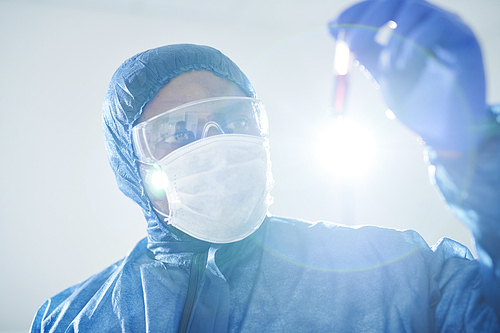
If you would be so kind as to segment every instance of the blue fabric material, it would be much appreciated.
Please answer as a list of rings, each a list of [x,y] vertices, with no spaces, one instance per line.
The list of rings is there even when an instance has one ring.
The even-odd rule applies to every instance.
[[[189,327],[190,332],[399,332],[406,331],[417,332],[448,331],[495,332],[500,329],[492,310],[484,300],[479,285],[479,266],[466,248],[451,240],[445,238],[432,250],[415,231],[399,231],[368,226],[356,229],[327,223],[312,224],[295,220],[269,217],[256,233],[242,241],[217,247],[215,259],[208,261],[204,270]],[[34,321],[32,332],[66,331],[104,332],[177,332],[187,289],[191,253],[170,253],[159,260],[147,248],[147,239],[142,239],[126,258],[100,273],[52,298],[43,305]]]
[[[485,132],[483,127],[488,125],[488,112],[485,101],[485,80],[480,46],[473,33],[458,16],[443,10],[423,0],[368,0],[351,7],[330,23],[329,27],[333,37],[339,37],[339,33],[343,31],[344,39],[361,64],[365,66],[379,83],[387,105],[403,123],[420,135],[430,145],[439,149],[462,151],[474,149],[484,138]],[[391,20],[395,21],[397,26],[387,45],[377,43],[375,37],[381,27]]]
[[[420,135],[432,148],[429,155],[431,163],[435,165],[435,180],[451,209],[473,232],[481,265],[484,291],[500,317],[500,191],[500,158],[498,113],[491,112],[499,108],[487,106],[485,100],[485,80],[480,46],[471,29],[457,16],[422,0],[367,0],[359,3],[349,8],[329,24],[331,34],[337,38],[342,36],[358,59],[373,75],[380,85],[387,104],[401,121]],[[375,37],[380,28],[390,20],[396,21],[397,26],[387,45],[378,44]],[[438,157],[437,151],[450,151],[461,153],[453,158]]]
[[[500,124],[493,118],[491,123],[497,134],[487,139],[478,149],[463,155],[459,158],[446,158],[440,155],[430,147],[428,155],[430,162],[435,166],[434,177],[442,194],[449,205],[452,212],[464,223],[470,228],[474,237],[476,249],[481,266],[482,286],[484,294],[495,308],[498,318],[500,318],[500,192],[500,134]],[[497,116],[492,112],[493,117]]]
[[[130,130],[144,106],[158,89],[176,75],[191,69],[207,69],[238,84],[250,97],[255,95],[248,80],[235,65],[218,51],[207,47],[188,45],[174,45],[144,52],[125,62],[113,76],[103,108],[103,121],[109,158],[121,190],[142,207],[148,226],[148,237],[140,241],[125,258],[97,274],[47,300],[40,308],[33,322],[31,332],[176,332],[179,327],[188,289],[193,255],[206,252],[206,260],[200,268],[201,275],[188,328],[189,332],[284,332],[411,331],[415,332],[456,331],[492,332],[500,331],[493,309],[485,300],[481,288],[481,264],[473,259],[466,247],[446,238],[431,249],[415,231],[399,231],[370,226],[355,228],[326,223],[312,223],[269,216],[254,234],[236,243],[217,245],[199,241],[164,225],[156,216],[142,186],[132,148]],[[493,159],[497,171],[500,158],[497,153],[487,159]]]

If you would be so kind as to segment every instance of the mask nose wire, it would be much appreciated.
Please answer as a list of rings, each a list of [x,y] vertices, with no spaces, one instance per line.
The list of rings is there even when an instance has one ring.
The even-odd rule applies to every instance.
[[[207,136],[208,132],[213,126],[219,133],[217,134],[225,134],[222,128],[219,124],[214,121],[208,121],[204,126],[202,133],[202,138],[208,137]]]

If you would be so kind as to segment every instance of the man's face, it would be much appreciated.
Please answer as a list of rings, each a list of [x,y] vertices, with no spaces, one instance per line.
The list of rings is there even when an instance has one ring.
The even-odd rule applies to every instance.
[[[191,102],[203,99],[215,97],[246,97],[246,93],[234,83],[224,78],[219,77],[208,71],[203,70],[199,71],[192,71],[184,73],[174,78],[167,84],[159,90],[152,100],[147,103],[139,120],[139,124],[155,116],[163,113],[178,106]],[[166,214],[168,214],[168,203],[163,190],[156,190],[151,186],[145,186],[146,191],[150,199],[155,207]],[[154,171],[150,166],[141,165],[141,177],[146,184],[151,185],[151,176]]]

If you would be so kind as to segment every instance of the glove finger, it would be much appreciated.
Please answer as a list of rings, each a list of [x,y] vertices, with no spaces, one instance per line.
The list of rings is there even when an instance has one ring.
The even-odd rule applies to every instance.
[[[403,35],[397,34],[382,52],[379,61],[379,65],[383,78],[381,85],[383,86],[384,96],[388,105],[393,108],[396,113],[401,109],[406,109],[399,107],[407,102],[406,100],[411,91],[415,91],[415,85],[424,72],[428,62],[435,57],[433,51],[436,45],[442,37],[443,23],[443,16],[434,11],[429,13],[425,11],[420,13],[421,20],[416,24],[409,23],[405,27],[404,23],[402,29],[406,30]],[[406,19],[411,20],[403,11],[399,21],[402,22]],[[400,119],[404,121],[402,115],[397,114]],[[429,86],[437,81],[429,81]],[[429,91],[439,91],[439,86],[435,90],[431,89]]]
[[[464,65],[464,61],[469,66],[476,67],[474,64],[481,60],[480,47],[473,33],[457,16],[451,15],[443,15],[443,13],[438,11],[433,11],[426,17],[417,24],[400,39],[394,38],[394,46],[390,42],[390,47],[398,47],[398,53],[396,57],[399,65],[403,65],[406,60],[416,56],[435,57],[441,62],[450,66],[457,63],[456,59],[460,57],[462,66]],[[452,58],[443,52],[455,54]],[[470,56],[471,62],[466,61]]]
[[[401,11],[396,15],[394,20],[398,25],[388,46],[391,50],[391,57],[393,61],[397,60],[400,65],[405,63],[405,59],[410,59],[414,56],[413,52],[419,55],[432,56],[433,52],[436,47],[442,47],[448,49],[456,49],[464,45],[469,43],[473,44],[475,40],[473,33],[461,20],[457,15],[450,13],[427,2],[423,1],[411,1],[402,7]]]
[[[424,1],[411,2],[404,10],[402,10],[395,20],[398,25],[395,32],[395,38],[390,42],[394,42],[390,47],[395,47],[396,44],[400,52],[405,52],[407,56],[410,52],[410,47],[413,46],[414,51],[426,53],[432,53],[432,50],[435,46],[453,43],[457,38],[461,39],[468,34],[459,30],[468,29],[459,17],[442,9]]]
[[[397,24],[395,31],[387,46],[382,49],[378,62],[378,70],[385,75],[398,76],[402,76],[403,81],[410,82],[417,79],[419,74],[429,57],[434,57],[433,49],[443,38],[445,29],[449,20],[446,17],[448,13],[424,1],[407,1],[400,9],[398,13],[394,16],[394,20]],[[392,70],[393,74],[389,74]]]
[[[445,27],[443,23],[443,17],[437,13],[432,13],[423,20],[417,25],[402,39],[399,42],[398,54],[396,58],[395,68],[403,69],[415,58],[423,60],[430,57],[434,57],[433,51],[443,37],[443,31]]]
[[[402,36],[406,36],[410,33],[412,29],[421,25],[423,21],[425,21],[428,16],[438,14],[436,15],[444,16],[446,12],[424,1],[417,0],[415,1],[407,1],[399,8],[400,10],[395,14],[393,19],[398,25],[395,31],[398,35]]]
[[[422,6],[416,3],[412,3],[405,7],[394,19],[398,25],[394,33],[387,46],[383,51],[379,60],[379,67],[381,71],[386,72],[393,70],[406,71],[409,66],[418,67],[427,57],[432,56],[432,46],[439,42],[442,35],[443,26],[442,23],[442,16],[426,6]]]
[[[440,10],[431,10],[431,13],[404,33],[404,39],[393,38],[387,49],[394,54],[390,69],[383,72],[384,82],[390,82],[390,86],[381,84],[385,99],[401,121],[418,133],[431,145],[456,149],[474,145],[476,138],[475,133],[463,132],[472,116],[485,116],[485,82],[479,45],[468,27],[456,16]],[[395,47],[399,42],[399,48]]]

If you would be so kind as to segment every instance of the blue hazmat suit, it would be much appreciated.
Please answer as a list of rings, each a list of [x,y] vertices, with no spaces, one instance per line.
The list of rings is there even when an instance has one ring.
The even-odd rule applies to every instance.
[[[142,207],[147,223],[148,236],[140,241],[126,257],[90,278],[53,296],[40,307],[33,321],[31,332],[346,332],[434,332],[500,332],[499,280],[500,244],[498,234],[500,215],[500,136],[493,136],[482,142],[475,155],[475,167],[465,195],[461,192],[464,166],[470,166],[470,159],[445,159],[431,149],[429,153],[430,161],[436,168],[435,179],[450,207],[470,226],[477,237],[479,260],[474,260],[467,248],[445,237],[431,249],[416,231],[400,231],[371,226],[355,228],[329,223],[313,223],[268,215],[261,227],[246,239],[228,244],[212,244],[195,239],[164,223],[155,214],[139,174],[138,164],[132,148],[131,129],[154,94],[172,78],[190,70],[208,70],[235,83],[251,98],[256,94],[248,79],[232,61],[214,48],[184,44],[161,47],[143,52],[124,62],[114,75],[108,88],[103,109],[103,124],[108,155],[120,189]]]
[[[145,103],[150,100],[155,92],[173,77],[185,71],[203,69],[209,70],[236,83],[251,97],[255,94],[248,80],[236,65],[218,51],[208,47],[191,45],[172,45],[144,52],[125,62],[113,76],[104,105],[104,127],[109,158],[121,190],[142,207],[148,226],[148,237],[140,241],[125,258],[101,272],[47,300],[38,311],[32,326],[32,332],[177,332],[181,326],[192,332],[286,332],[409,331],[413,332],[454,331],[494,332],[499,330],[493,307],[485,299],[481,286],[481,278],[490,275],[488,267],[473,259],[467,248],[449,239],[443,239],[431,249],[416,231],[399,231],[370,226],[355,228],[327,223],[314,223],[269,216],[256,232],[242,241],[219,245],[196,240],[162,223],[155,214],[143,187],[132,148],[130,130]],[[490,214],[498,221],[499,182],[497,176],[500,165],[499,147],[500,140],[494,139],[485,144],[478,157],[478,173],[468,199],[459,205],[467,216],[473,216],[477,225]],[[437,180],[447,197],[453,201],[453,166],[444,166],[435,156],[432,160],[437,167]],[[489,186],[494,179],[496,186]]]

